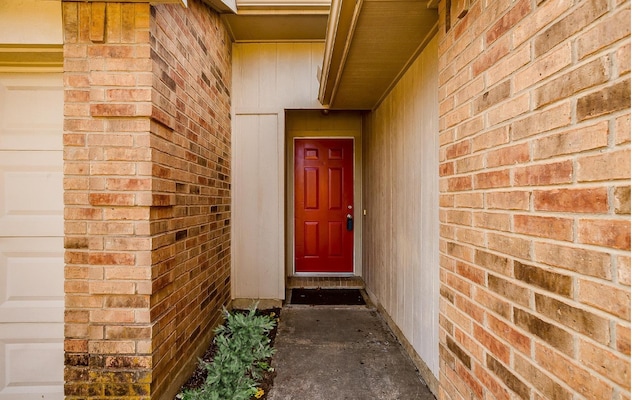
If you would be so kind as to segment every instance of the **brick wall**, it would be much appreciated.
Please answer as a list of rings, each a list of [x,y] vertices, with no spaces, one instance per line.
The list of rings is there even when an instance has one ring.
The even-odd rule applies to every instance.
[[[625,399],[630,395],[630,1],[505,0],[464,2],[440,1],[440,208],[441,212],[440,391],[441,399],[498,398],[558,398]]]
[[[192,360],[209,340],[212,327],[220,321],[220,307],[229,302],[230,236],[229,184],[230,122],[229,112],[230,42],[218,16],[195,0],[187,10],[177,5],[152,7],[147,3],[63,2],[65,110],[64,136],[65,240],[65,393],[68,398],[167,398],[193,366]]]

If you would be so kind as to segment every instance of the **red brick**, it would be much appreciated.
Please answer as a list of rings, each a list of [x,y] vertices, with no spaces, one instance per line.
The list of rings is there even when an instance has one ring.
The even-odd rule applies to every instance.
[[[473,324],[473,337],[485,347],[491,355],[502,361],[508,364],[511,352],[510,347],[505,344],[496,338],[493,334],[477,324]]]
[[[492,47],[481,54],[472,65],[472,71],[474,77],[485,71],[499,60],[509,53],[509,46],[507,41],[503,40],[495,42]]]
[[[615,287],[611,285],[601,283],[588,280],[579,280],[579,290],[577,300],[583,304],[587,304],[611,314],[624,320],[630,321],[631,305],[631,294],[628,288],[624,289]]]
[[[530,159],[529,150],[529,144],[525,143],[502,148],[487,153],[487,161],[486,163],[488,168],[502,166],[512,165],[526,162]]]
[[[577,177],[579,181],[595,181],[619,179],[626,179],[630,178],[631,170],[631,157],[630,148],[622,150],[584,157],[578,160],[578,164]]]
[[[446,192],[453,192],[467,190],[472,189],[471,176],[462,176],[460,177],[453,177],[449,178],[445,181],[446,183]]]
[[[550,349],[543,346],[536,347],[536,355],[535,359],[541,367],[547,370],[579,394],[586,398],[595,400],[599,399],[612,398],[613,394],[613,388],[603,380],[594,378],[593,374],[586,370],[580,365]]]
[[[531,10],[531,2],[527,0],[521,0],[514,6],[491,27],[489,29],[486,34],[486,40],[488,45],[489,45],[511,29],[523,19]]]
[[[510,172],[507,170],[498,170],[496,171],[479,173],[474,175],[474,184],[473,182],[474,189],[484,189],[493,188],[506,187],[510,186]]]
[[[571,182],[573,178],[573,164],[570,160],[556,163],[535,165],[517,168],[514,173],[514,185],[519,186],[532,186],[551,185]]]
[[[514,328],[510,324],[506,323],[501,320],[490,315],[487,315],[487,326],[491,331],[496,333],[499,337],[507,342],[510,346],[524,354],[530,354],[531,350],[531,339]]]
[[[629,359],[622,359],[618,355],[613,353],[608,349],[595,345],[586,341],[581,341],[579,349],[579,361],[585,365],[591,368],[599,374],[619,384],[626,389],[630,389],[631,371],[631,365]]]
[[[514,232],[533,236],[558,240],[571,241],[573,240],[573,220],[564,218],[547,217],[527,215],[514,215],[513,220]]]
[[[577,229],[579,242],[623,250],[630,250],[631,244],[630,220],[608,220],[586,219],[582,219],[578,221]]]

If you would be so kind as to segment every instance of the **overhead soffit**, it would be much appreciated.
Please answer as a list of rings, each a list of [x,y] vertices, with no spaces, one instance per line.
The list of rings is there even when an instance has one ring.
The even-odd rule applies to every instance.
[[[323,105],[335,109],[373,109],[379,104],[430,39],[435,35],[437,22],[437,11],[434,2],[411,0],[334,0],[331,10],[327,41],[321,78],[319,98]]]
[[[228,27],[235,42],[264,42],[287,41],[324,41],[325,37],[331,0],[237,0],[237,14],[223,14]]]

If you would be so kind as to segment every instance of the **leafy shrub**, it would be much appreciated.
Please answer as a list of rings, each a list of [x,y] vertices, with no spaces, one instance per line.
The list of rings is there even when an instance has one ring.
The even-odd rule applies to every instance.
[[[208,374],[204,386],[198,389],[193,389],[185,391],[182,398],[186,400],[247,400],[260,391],[257,387],[263,372],[269,368],[266,360],[274,354],[274,350],[267,335],[274,327],[276,322],[274,318],[270,316],[256,314],[256,306],[252,306],[248,313],[223,311],[226,319],[226,324],[219,326],[215,331],[215,342],[218,349],[213,361],[206,363],[201,361]]]

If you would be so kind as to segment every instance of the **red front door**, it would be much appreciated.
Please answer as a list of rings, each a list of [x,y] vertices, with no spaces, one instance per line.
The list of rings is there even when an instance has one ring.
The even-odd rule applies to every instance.
[[[353,273],[354,218],[353,199],[353,139],[297,139],[295,143],[295,272],[330,273]]]

